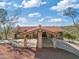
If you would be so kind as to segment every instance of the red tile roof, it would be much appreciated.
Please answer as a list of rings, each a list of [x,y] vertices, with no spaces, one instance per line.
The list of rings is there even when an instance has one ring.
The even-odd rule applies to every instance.
[[[29,26],[23,27],[17,26],[16,29],[18,31],[22,31],[20,32],[25,31],[29,32],[40,28],[51,32],[63,32],[63,29],[61,27],[53,26],[43,26],[39,25],[41,26]]]

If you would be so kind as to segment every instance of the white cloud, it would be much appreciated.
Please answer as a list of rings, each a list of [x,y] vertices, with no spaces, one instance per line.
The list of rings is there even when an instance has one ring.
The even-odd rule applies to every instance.
[[[62,22],[64,20],[60,18],[52,18],[47,21],[49,22],[56,22],[54,23],[58,22]]]
[[[17,21],[19,22],[17,23],[24,23],[28,22],[26,18],[24,17],[19,17]]]
[[[43,5],[48,3],[45,1],[40,3]]]
[[[46,19],[42,18],[38,20],[38,22],[42,22]]]
[[[21,5],[16,4],[18,3],[7,2],[0,2],[0,8],[4,8],[11,7],[15,7],[18,8],[23,6]]]
[[[28,14],[28,17],[40,17],[41,15],[41,14],[37,12],[38,13],[32,13]]]
[[[17,21],[16,25],[25,26],[27,24],[28,20],[24,17],[19,17],[17,20]]]
[[[75,4],[77,5],[74,5],[74,8],[79,8],[79,4]]]
[[[75,0],[60,0],[62,1],[58,2],[56,6],[53,6],[49,9],[59,11],[64,11],[62,10],[69,8],[67,7],[79,8],[79,4],[76,4],[74,3],[78,1]]]
[[[6,3],[8,2],[0,2],[0,8],[5,8],[13,3],[10,2]]]
[[[19,4],[11,2],[5,2],[1,1],[0,4],[0,8],[6,8],[7,6],[11,7],[14,6],[12,7],[20,8],[18,7],[27,8],[38,7],[47,3],[46,1],[38,0],[23,0],[21,4]],[[9,5],[10,5],[11,6],[9,6]]]
[[[13,3],[9,2],[8,1],[8,5],[11,5]]]
[[[38,22],[42,22],[51,18],[50,16],[46,16],[46,17],[39,19]]]
[[[14,4],[14,7],[18,7],[18,5],[16,4]]]
[[[12,5],[17,8],[23,7],[21,6],[23,5],[19,5],[15,3],[15,4]]]
[[[6,4],[6,2],[0,2],[0,8],[5,8]]]
[[[30,1],[23,0],[22,3],[23,8],[29,8],[34,7],[38,7],[38,6],[46,4],[46,2],[42,2],[42,0],[28,0]]]

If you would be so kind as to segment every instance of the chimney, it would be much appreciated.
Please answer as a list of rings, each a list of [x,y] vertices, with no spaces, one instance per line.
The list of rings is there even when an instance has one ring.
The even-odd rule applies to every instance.
[[[17,24],[17,30],[21,29],[20,28],[19,24],[18,26]]]
[[[41,25],[38,26],[41,27]]]

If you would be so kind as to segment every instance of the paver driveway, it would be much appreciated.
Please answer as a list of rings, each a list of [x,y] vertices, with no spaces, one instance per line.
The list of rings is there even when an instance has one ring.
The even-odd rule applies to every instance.
[[[37,49],[33,48],[32,49],[20,48],[15,48],[10,45],[0,45],[0,59],[79,59],[79,57],[66,51],[60,49],[48,48]]]

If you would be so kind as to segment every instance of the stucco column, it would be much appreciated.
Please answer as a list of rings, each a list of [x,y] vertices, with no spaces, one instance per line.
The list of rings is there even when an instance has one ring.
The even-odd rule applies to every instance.
[[[60,39],[63,40],[63,33],[61,31],[60,35]]]
[[[38,33],[38,48],[42,48],[42,32],[40,30]]]
[[[33,33],[31,33],[31,40],[33,37]]]
[[[24,47],[27,47],[27,39],[25,35],[24,36]]]
[[[54,37],[52,38],[53,44],[53,48],[56,48],[56,34],[53,34]]]
[[[48,39],[50,39],[50,37],[49,33],[46,32],[47,38]]]

